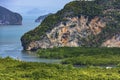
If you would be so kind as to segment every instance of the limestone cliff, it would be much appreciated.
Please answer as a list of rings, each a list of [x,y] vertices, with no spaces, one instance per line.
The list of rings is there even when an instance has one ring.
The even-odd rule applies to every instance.
[[[106,26],[106,23],[104,22],[103,21],[104,18],[95,17],[89,21],[89,24],[88,21],[88,17],[82,16],[80,18],[76,17],[70,18],[64,18],[68,21],[65,24],[61,22],[59,25],[54,28],[49,32],[46,32],[46,34],[47,36],[43,38],[43,40],[34,41],[29,44],[27,50],[35,49],[40,48],[45,48],[60,47],[66,46],[71,47],[75,47],[82,46],[81,38],[82,40],[82,38],[86,38],[90,35],[96,35],[100,33],[102,29]]]
[[[111,1],[113,0],[107,1],[102,2],[98,0],[94,0],[96,1],[74,1],[69,3],[60,11],[59,11],[55,14],[49,16],[42,22],[40,26],[35,29],[31,31],[26,33],[21,39],[24,50],[36,50],[40,48],[45,48],[62,47],[66,46],[71,47],[77,47],[81,46],[92,47],[99,47],[103,46],[110,47],[120,47],[120,41],[119,37],[120,33],[120,23],[119,25],[120,19],[120,7],[119,5],[120,1],[118,0]]]
[[[0,6],[0,25],[21,25],[22,23],[22,16],[20,14],[16,13],[13,12],[5,8]]]

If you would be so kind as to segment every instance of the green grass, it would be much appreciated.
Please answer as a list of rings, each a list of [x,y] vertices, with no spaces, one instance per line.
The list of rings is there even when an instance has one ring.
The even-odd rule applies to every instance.
[[[2,59],[0,57],[0,80],[120,80],[120,67],[118,67],[110,69],[103,68],[97,67],[93,67],[79,68],[75,68],[71,65],[52,64],[39,63],[33,62],[25,62],[14,60],[10,58],[6,58]]]
[[[63,60],[62,63],[65,64],[81,65],[116,65],[120,63],[120,48],[89,48],[73,47],[64,47],[62,48],[45,49],[41,49],[36,52],[39,54],[39,57],[44,58],[50,58],[61,59]]]

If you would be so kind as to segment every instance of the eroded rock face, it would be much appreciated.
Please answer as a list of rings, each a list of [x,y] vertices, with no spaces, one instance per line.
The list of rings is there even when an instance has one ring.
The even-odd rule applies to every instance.
[[[112,37],[112,38],[105,41],[102,45],[104,47],[120,47],[120,34],[118,34]]]
[[[73,47],[77,47],[82,45],[81,39],[83,38],[87,38],[90,35],[96,35],[100,33],[102,29],[106,26],[106,23],[102,21],[104,21],[104,18],[96,17],[92,18],[94,19],[89,20],[89,17],[81,16],[80,18],[76,17],[69,18],[65,18],[66,20],[66,22],[61,22],[60,25],[59,25],[55,27],[49,32],[46,33],[46,38],[45,36],[42,40],[38,41],[31,42],[26,48],[28,48],[25,50],[32,50],[40,48],[46,48],[61,47],[66,46]]]
[[[43,37],[45,38],[43,40],[31,42],[28,46],[25,47],[27,47],[26,50],[36,50],[40,48],[50,48],[51,44],[51,43],[47,37]]]

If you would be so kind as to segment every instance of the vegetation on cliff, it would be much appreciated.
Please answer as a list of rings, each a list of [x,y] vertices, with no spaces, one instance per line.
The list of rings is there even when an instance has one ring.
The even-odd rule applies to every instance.
[[[100,67],[92,67],[92,66],[80,68],[76,68],[71,65],[52,64],[39,63],[31,62],[25,62],[14,60],[8,57],[9,58],[1,59],[0,57],[0,79],[3,80],[93,80],[91,79],[96,80],[119,80],[120,78],[120,70],[119,66],[115,68],[108,69]]]

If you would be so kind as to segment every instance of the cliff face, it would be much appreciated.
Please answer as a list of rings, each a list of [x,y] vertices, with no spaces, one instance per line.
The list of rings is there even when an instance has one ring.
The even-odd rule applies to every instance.
[[[102,46],[111,47],[120,47],[120,34],[116,34],[116,35],[109,39],[105,41],[102,45]]]
[[[45,48],[62,47],[66,46],[71,47],[77,47],[81,46],[92,47],[115,47],[120,47],[120,24],[119,25],[120,19],[119,20],[120,14],[120,8],[119,4],[120,2],[117,0],[112,1],[112,0],[107,3],[107,1],[106,1],[102,3],[98,0],[94,1],[75,1],[68,4],[60,11],[53,15],[47,17],[41,24],[41,25],[34,30],[31,31],[25,34],[21,39],[23,48],[26,50],[36,50],[40,48]],[[86,5],[85,7],[83,6]],[[99,4],[101,5],[98,5]]]
[[[104,18],[95,17],[89,21],[88,22],[88,17],[82,16],[80,18],[76,17],[68,18],[64,18],[68,21],[65,24],[61,22],[58,26],[54,27],[50,32],[46,32],[46,37],[45,37],[41,40],[31,42],[28,46],[27,50],[31,50],[33,49],[35,50],[39,48],[46,48],[61,47],[67,46],[70,47],[76,47],[81,46],[83,45],[81,40],[82,38],[86,38],[90,35],[96,35],[100,33],[102,29],[107,25],[105,24],[107,23],[103,22]]]
[[[22,23],[22,16],[20,14],[11,12],[11,11],[7,9],[0,6],[0,25],[21,25]]]

